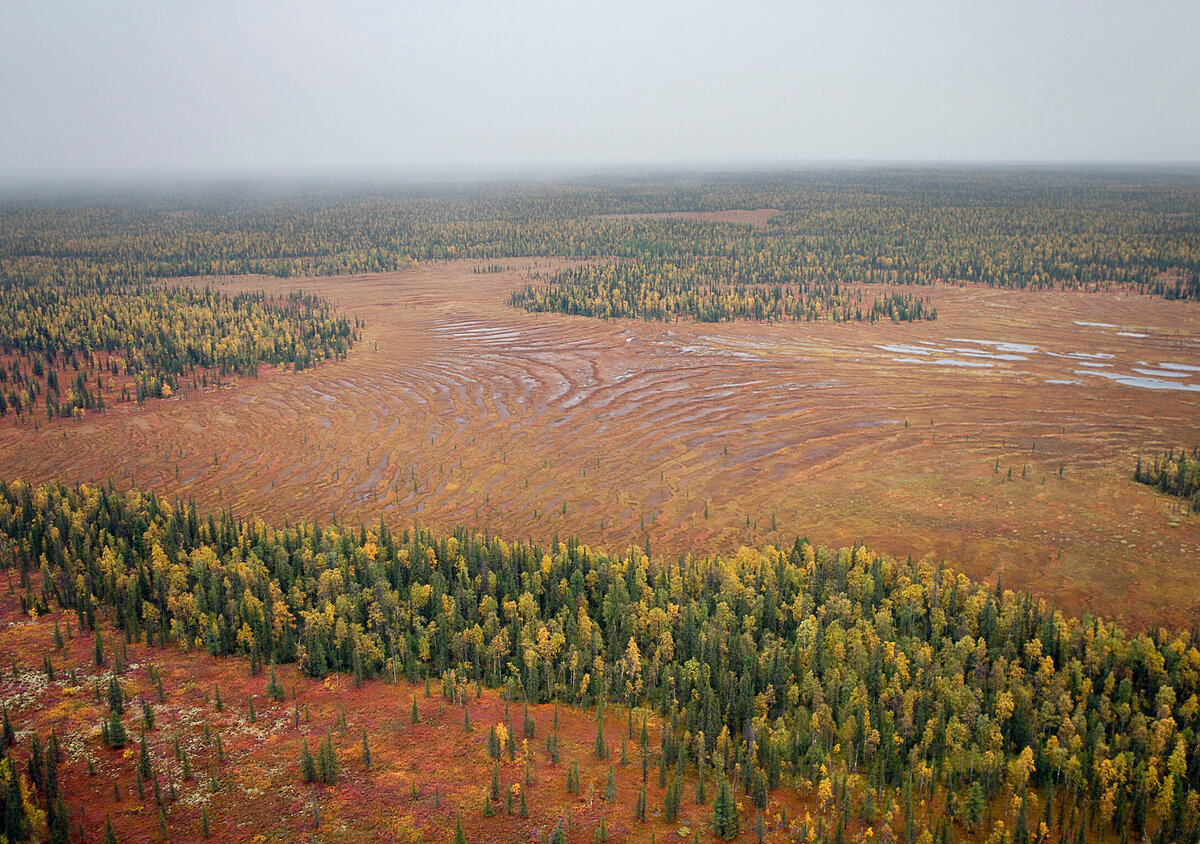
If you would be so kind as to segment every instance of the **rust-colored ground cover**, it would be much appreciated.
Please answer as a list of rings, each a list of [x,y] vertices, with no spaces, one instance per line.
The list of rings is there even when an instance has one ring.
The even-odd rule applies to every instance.
[[[465,731],[463,708],[443,698],[438,681],[427,698],[424,685],[371,680],[356,688],[348,675],[313,680],[284,665],[277,670],[287,698],[279,704],[266,697],[267,670],[252,678],[245,658],[217,658],[176,647],[126,646],[128,669],[118,676],[128,700],[125,719],[131,742],[123,751],[102,747],[99,725],[109,712],[105,697],[121,633],[104,623],[105,666],[95,666],[91,635],[69,638],[62,649],[54,647],[54,622],[64,634],[75,621],[70,613],[24,618],[13,594],[0,595],[0,653],[5,656],[0,688],[17,731],[16,758],[24,765],[35,730],[45,743],[55,729],[65,756],[58,773],[77,841],[103,841],[107,820],[121,843],[163,841],[153,781],[144,782],[144,798],[137,795],[136,767],[140,750],[143,698],[151,702],[156,724],[145,736],[165,806],[165,824],[169,841],[203,841],[201,812],[206,806],[211,841],[450,842],[459,810],[468,841],[539,841],[569,810],[572,842],[591,842],[603,814],[611,842],[690,839],[697,830],[705,841],[716,782],[708,772],[708,806],[695,804],[695,768],[685,778],[680,818],[669,825],[661,815],[664,793],[652,763],[647,784],[648,819],[643,823],[634,816],[642,770],[638,740],[642,710],[634,710],[635,734],[626,744],[627,764],[619,759],[630,712],[617,704],[606,707],[605,732],[611,759],[601,762],[594,753],[597,724],[593,713],[566,706],[559,707],[559,765],[553,765],[544,743],[555,719],[553,705],[530,706],[536,736],[523,745],[521,704],[509,704],[517,735],[516,760],[501,755],[500,788],[527,787],[528,818],[519,816],[519,798],[508,815],[502,796],[491,819],[481,811],[490,789],[493,762],[487,751],[488,728],[505,720],[505,702],[494,689],[466,695],[471,731]],[[777,790],[765,818],[772,840],[783,840],[786,827],[796,831],[807,812],[814,826],[820,814],[810,788]],[[300,774],[301,741],[306,738],[314,754],[328,733],[339,757],[341,776],[337,786],[303,784]],[[569,762],[579,763],[581,792],[576,796],[565,789]],[[162,673],[165,701],[160,703],[148,672],[152,664]],[[659,743],[659,723],[651,712],[647,721],[653,759]],[[752,841],[752,805],[744,803],[742,841]],[[610,763],[617,786],[615,803],[604,799]],[[176,739],[188,757],[192,777],[188,780],[174,750]],[[56,678],[48,681],[41,659],[50,653]],[[364,765],[362,731],[367,730],[372,767]],[[419,724],[410,723],[414,695],[420,712]],[[224,709],[217,711],[214,690],[219,686]],[[524,786],[526,753],[532,782]],[[218,735],[225,757],[219,762],[216,747]],[[257,719],[248,718],[252,695]],[[321,826],[313,817],[314,794]]]
[[[217,280],[226,289],[302,290],[334,299],[367,325],[349,359],[297,374],[279,373],[224,389],[50,424],[0,426],[0,464],[6,477],[132,483],[245,515],[419,523],[445,530],[461,523],[514,538],[576,535],[592,545],[617,549],[648,541],[655,552],[706,554],[805,533],[818,543],[866,542],[890,553],[943,556],[978,578],[1045,595],[1068,611],[1090,610],[1134,624],[1185,625],[1200,615],[1200,518],[1176,512],[1177,504],[1130,479],[1137,454],[1196,442],[1200,391],[1200,354],[1200,305],[1118,293],[1037,293],[968,287],[921,288],[938,310],[937,321],[914,324],[696,324],[598,320],[514,311],[503,300],[528,272],[561,264],[510,260],[506,272],[476,274],[473,262],[444,263],[386,275],[299,280],[252,278]],[[862,292],[868,303],[883,291],[871,286]]]

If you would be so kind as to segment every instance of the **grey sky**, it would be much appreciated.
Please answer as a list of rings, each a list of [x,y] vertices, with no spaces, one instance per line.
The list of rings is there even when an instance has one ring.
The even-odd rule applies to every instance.
[[[972,2],[710,3],[436,2],[76,2],[0,0],[0,175],[11,177],[293,169],[317,170],[707,164],[829,160],[1200,161],[1200,65],[1196,57],[1200,2],[1133,2]]]

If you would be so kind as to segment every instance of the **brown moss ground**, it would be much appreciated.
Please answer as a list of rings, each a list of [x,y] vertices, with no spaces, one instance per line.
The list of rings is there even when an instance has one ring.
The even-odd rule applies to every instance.
[[[512,538],[570,536],[615,550],[649,541],[655,552],[707,554],[803,534],[830,545],[863,541],[898,555],[946,557],[975,577],[1046,595],[1068,611],[1092,610],[1136,625],[1185,624],[1200,616],[1200,518],[1175,513],[1176,503],[1129,479],[1137,454],[1197,441],[1200,393],[1141,389],[1087,373],[1200,362],[1200,305],[1115,293],[1036,293],[953,287],[921,289],[939,309],[938,321],[918,324],[664,324],[525,314],[504,305],[506,293],[549,262],[508,260],[506,273],[474,274],[472,262],[450,262],[387,275],[295,280],[248,278],[217,281],[226,289],[303,290],[332,298],[368,324],[350,358],[309,372],[243,380],[233,388],[32,427],[0,424],[0,475],[38,480],[131,482],[243,515],[420,523],[445,530],[462,523]],[[966,357],[954,348],[997,349],[954,338],[1033,344],[1038,350],[1015,361]],[[943,350],[927,356],[879,346],[916,346],[926,340]],[[972,368],[928,363],[944,357],[992,365]]]

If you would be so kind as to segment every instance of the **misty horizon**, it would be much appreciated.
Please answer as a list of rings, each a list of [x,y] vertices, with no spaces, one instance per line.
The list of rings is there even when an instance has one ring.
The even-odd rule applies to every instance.
[[[731,12],[716,4],[606,5],[603,14],[526,0],[502,7],[470,2],[432,8],[364,2],[339,7],[219,3],[191,9],[135,2],[99,7],[39,5],[11,11],[0,39],[0,102],[8,128],[0,137],[0,181],[10,183],[179,178],[432,179],[551,177],[645,170],[738,170],[831,166],[1194,164],[1200,160],[1200,93],[1190,40],[1200,28],[1200,7],[1185,4],[1102,2],[1075,9],[1030,1],[982,10],[935,0],[904,8],[867,2],[831,7],[758,2]]]

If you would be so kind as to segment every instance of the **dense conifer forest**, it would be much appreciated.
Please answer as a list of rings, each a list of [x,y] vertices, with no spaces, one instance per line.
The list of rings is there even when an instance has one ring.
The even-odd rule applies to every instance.
[[[69,608],[80,631],[96,630],[98,614],[112,612],[126,639],[247,656],[253,665],[295,662],[311,676],[347,670],[359,681],[434,678],[453,699],[465,682],[504,687],[510,700],[557,701],[582,707],[628,706],[630,730],[667,787],[669,812],[685,773],[709,784],[713,832],[733,835],[780,787],[810,790],[835,820],[819,836],[839,841],[848,823],[865,821],[904,841],[978,838],[997,841],[1192,840],[1200,833],[1200,657],[1193,631],[1130,632],[1095,617],[1066,617],[1041,600],[972,582],[943,564],[894,560],[863,547],[828,549],[801,538],[783,547],[744,548],[730,558],[660,557],[647,548],[607,555],[571,541],[546,548],[458,531],[452,535],[341,524],[274,526],[110,487],[38,487],[16,482],[0,485],[0,538],[16,572],[25,612]],[[40,762],[26,774],[9,757],[0,768],[9,840],[21,840],[24,805],[41,805],[54,819],[56,794]],[[338,775],[324,748],[312,759],[299,768],[306,779]],[[635,710],[658,712],[663,727],[652,736],[633,719]],[[129,731],[114,705],[109,742]],[[600,726],[595,751],[602,760],[614,751]],[[497,755],[505,742],[492,733],[487,739]],[[34,795],[21,802],[19,780]]]
[[[514,292],[510,304],[529,310],[654,319],[925,320],[937,315],[918,293],[850,294],[846,286],[859,283],[923,284],[968,282],[1006,288],[1086,290],[1120,288],[1172,298],[1200,298],[1200,184],[1193,175],[1147,170],[940,170],[901,169],[568,180],[554,183],[401,186],[379,189],[226,187],[188,193],[153,192],[54,200],[7,198],[0,202],[0,274],[5,312],[48,306],[46,320],[84,320],[92,336],[113,330],[87,323],[89,310],[58,313],[64,293],[114,304],[109,312],[187,318],[197,299],[178,293],[147,292],[146,282],[184,276],[258,273],[282,277],[390,271],[433,260],[554,256],[589,260]],[[301,365],[335,353],[349,333],[339,324],[332,340],[326,318],[259,302],[279,319],[300,322],[265,354],[255,348],[262,340],[232,333],[227,356],[244,366],[274,358]],[[774,209],[765,226],[657,215],[736,210]],[[77,337],[67,350],[58,327],[39,326],[38,345],[57,344],[60,352],[86,350]],[[222,298],[208,294],[203,302],[220,328]],[[150,379],[169,383],[172,374],[150,367]]]
[[[261,363],[301,370],[347,354],[359,327],[334,313],[329,303],[307,296],[294,295],[278,301],[259,294],[225,295],[217,292],[179,287],[164,289],[147,286],[74,289],[36,283],[27,285],[11,284],[0,291],[0,345],[6,364],[0,372],[0,413],[32,414],[43,401],[48,417],[69,416],[80,411],[101,410],[113,402],[168,397],[183,387],[206,387],[234,374],[256,375]]]
[[[658,261],[701,257],[730,262],[730,282],[778,284],[792,277],[825,283],[962,281],[1025,289],[1086,289],[1120,285],[1173,299],[1200,296],[1200,182],[1194,172],[1151,169],[937,169],[910,168],[586,178],[554,182],[486,183],[465,186],[401,185],[388,188],[229,186],[186,192],[153,191],[48,200],[10,196],[0,201],[0,275],[7,278],[40,274],[95,283],[209,274],[321,275],[388,271],[426,260],[534,256],[639,259],[649,271]],[[765,228],[710,220],[636,216],[650,214],[727,211],[733,209],[776,209]]]
[[[637,260],[601,265],[587,264],[557,272],[545,283],[522,288],[510,295],[509,304],[531,311],[552,311],[607,319],[625,317],[661,320],[684,318],[706,323],[742,319],[765,320],[792,320],[875,321],[882,318],[898,321],[935,320],[937,310],[912,293],[891,292],[866,305],[861,292],[853,293],[842,284],[810,279],[791,262],[754,257],[744,262],[706,259],[685,259],[679,262],[658,262],[651,264]]]

